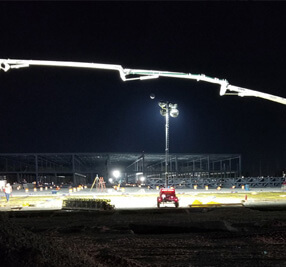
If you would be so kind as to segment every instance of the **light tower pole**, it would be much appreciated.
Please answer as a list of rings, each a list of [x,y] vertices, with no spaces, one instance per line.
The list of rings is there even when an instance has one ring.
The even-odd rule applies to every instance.
[[[165,116],[165,186],[167,189],[168,185],[168,174],[169,156],[169,116],[173,117],[177,117],[179,114],[179,112],[177,108],[178,105],[173,103],[160,101],[158,104],[161,108],[160,112],[162,116]]]

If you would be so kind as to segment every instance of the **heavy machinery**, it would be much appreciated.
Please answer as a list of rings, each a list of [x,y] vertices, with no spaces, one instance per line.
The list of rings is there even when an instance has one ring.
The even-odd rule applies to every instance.
[[[153,79],[161,77],[181,78],[186,79],[192,79],[198,81],[203,81],[220,85],[220,95],[237,95],[242,97],[247,96],[252,96],[261,98],[276,102],[282,104],[286,105],[286,98],[281,97],[257,91],[232,85],[225,79],[221,79],[209,77],[203,74],[196,74],[177,72],[164,71],[150,70],[134,69],[124,68],[120,65],[108,64],[92,63],[61,61],[30,60],[8,59],[0,59],[0,69],[6,72],[11,69],[17,69],[32,66],[43,66],[66,67],[87,68],[109,70],[114,70],[118,71],[120,76],[123,81]],[[229,93],[228,91],[233,92],[235,93]]]

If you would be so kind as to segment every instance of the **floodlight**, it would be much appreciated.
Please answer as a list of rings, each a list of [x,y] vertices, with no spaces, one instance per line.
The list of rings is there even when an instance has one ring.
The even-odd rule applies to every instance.
[[[109,183],[113,183],[113,179],[111,178],[109,178]]]
[[[173,103],[169,103],[169,107],[173,109],[177,109],[178,105]]]
[[[178,117],[179,113],[179,110],[176,108],[172,108],[170,111],[170,116],[175,118]]]
[[[115,178],[119,178],[121,174],[119,170],[115,170],[113,171],[113,175]]]
[[[140,178],[141,183],[142,182],[145,181],[145,177],[143,176],[141,177]]]
[[[161,102],[161,100],[158,104],[161,108],[165,108],[166,107],[166,103],[165,102]]]
[[[165,109],[161,109],[160,112],[160,113],[162,116],[166,116],[167,112]]]
[[[165,102],[161,101],[157,104],[161,107],[160,112],[160,114],[165,117],[166,122],[165,127],[166,142],[165,153],[165,187],[169,186],[168,185],[168,168],[169,142],[169,115],[172,117],[176,118],[179,115],[178,104],[174,103],[171,103],[167,101]]]

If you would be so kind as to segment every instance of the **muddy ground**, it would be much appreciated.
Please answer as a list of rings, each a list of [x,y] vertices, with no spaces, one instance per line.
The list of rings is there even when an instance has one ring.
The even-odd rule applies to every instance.
[[[286,266],[286,209],[274,210],[255,210],[241,207],[229,208],[204,208],[182,209],[169,208],[138,210],[119,210],[98,212],[81,211],[11,212],[3,213],[1,221],[2,225],[0,244],[1,248],[1,258],[6,257],[6,266],[31,266],[31,262],[35,266]]]

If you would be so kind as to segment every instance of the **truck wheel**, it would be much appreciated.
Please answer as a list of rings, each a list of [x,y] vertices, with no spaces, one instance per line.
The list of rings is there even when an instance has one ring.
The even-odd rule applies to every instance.
[[[157,207],[160,208],[160,204],[161,203],[157,202]]]
[[[179,207],[179,203],[177,201],[175,204],[176,209],[177,208]]]

